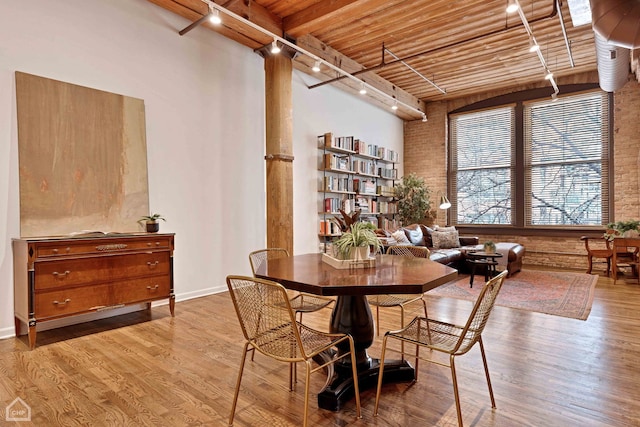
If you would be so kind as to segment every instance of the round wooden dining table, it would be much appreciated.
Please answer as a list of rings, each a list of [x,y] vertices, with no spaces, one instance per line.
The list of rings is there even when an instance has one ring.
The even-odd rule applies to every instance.
[[[366,296],[380,294],[420,294],[451,281],[457,277],[457,270],[427,259],[406,257],[391,255],[377,255],[374,267],[341,269],[335,268],[322,260],[323,254],[316,253],[292,256],[269,260],[261,265],[256,272],[256,277],[277,281],[289,289],[324,296],[338,296],[330,319],[330,332],[349,333],[354,339],[360,390],[376,387],[379,370],[379,361],[369,356],[366,350],[372,345],[375,331],[373,317]],[[349,358],[344,358],[342,363],[337,364],[334,378],[318,395],[318,404],[321,408],[336,411],[340,409],[345,402],[352,398],[354,393],[352,381],[351,367]],[[395,382],[412,381],[415,377],[414,368],[405,360],[385,360],[384,382]],[[348,351],[348,347],[337,351]]]

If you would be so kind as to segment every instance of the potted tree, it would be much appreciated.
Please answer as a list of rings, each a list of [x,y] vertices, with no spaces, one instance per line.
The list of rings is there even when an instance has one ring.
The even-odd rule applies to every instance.
[[[412,173],[403,177],[401,182],[396,185],[395,192],[397,200],[398,214],[399,218],[405,226],[415,223],[426,222],[428,225],[436,216],[436,211],[431,209],[430,190],[426,185],[423,178]]]
[[[166,221],[159,213],[155,213],[151,215],[141,217],[138,221],[142,226],[143,222],[146,226],[146,232],[159,232],[159,220]]]
[[[340,259],[347,259],[364,260],[368,258],[370,248],[373,248],[375,253],[379,252],[382,248],[382,244],[375,233],[375,225],[365,222],[356,222],[351,225],[350,229],[342,234],[333,244]]]

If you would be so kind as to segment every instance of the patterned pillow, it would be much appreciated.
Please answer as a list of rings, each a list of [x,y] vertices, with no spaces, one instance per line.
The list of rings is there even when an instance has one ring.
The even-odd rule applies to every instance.
[[[460,246],[458,230],[452,231],[433,231],[432,236],[433,244],[435,249],[445,249],[461,247]]]
[[[411,244],[407,237],[406,238],[405,232],[401,229],[392,233],[392,236],[396,241],[398,245],[407,245]]]

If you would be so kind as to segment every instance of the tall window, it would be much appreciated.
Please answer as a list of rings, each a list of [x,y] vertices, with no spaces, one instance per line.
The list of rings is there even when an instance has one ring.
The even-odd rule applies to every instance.
[[[451,157],[449,174],[452,185],[453,221],[458,224],[493,224],[529,227],[542,226],[572,226],[601,225],[608,221],[609,115],[608,95],[600,91],[561,97],[556,100],[534,101],[450,116],[450,149]],[[516,131],[516,121],[522,121],[521,131]]]

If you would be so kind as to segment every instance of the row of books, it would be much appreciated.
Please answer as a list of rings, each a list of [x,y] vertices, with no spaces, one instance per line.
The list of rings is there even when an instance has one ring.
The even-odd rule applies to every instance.
[[[352,180],[347,177],[329,176],[324,176],[324,183],[323,187],[324,191],[333,192],[357,192],[356,180]]]
[[[379,185],[381,186],[377,186],[376,191],[380,196],[387,197],[395,197],[396,192],[395,191],[395,187],[389,186],[385,186]]]
[[[367,160],[352,158],[347,155],[343,155],[332,153],[325,153],[324,158],[324,168],[330,170],[350,172],[374,176],[379,176],[385,179],[397,179],[397,169],[381,167],[371,160]]]
[[[389,149],[385,147],[378,147],[377,150],[377,155],[380,159],[395,163],[399,162],[399,153],[393,150]]]
[[[318,136],[319,145],[329,148],[334,148],[351,151],[358,154],[374,157],[387,161],[397,163],[399,160],[399,153],[388,148],[372,144],[368,144],[364,141],[357,139],[352,136],[335,136],[330,132],[323,135]]]
[[[397,173],[397,169],[386,168],[380,167],[378,170],[377,176],[379,176],[382,178],[387,179],[394,180],[398,179]]]
[[[353,179],[353,189],[356,193],[368,195],[378,195],[376,188],[376,182],[373,180],[367,180]]]
[[[346,155],[340,155],[332,153],[325,153],[324,158],[324,165],[325,169],[335,170],[348,172],[352,171],[349,157]]]
[[[320,220],[319,227],[319,234],[325,236],[329,235],[330,236],[337,236],[341,234],[341,230],[338,224],[334,221],[330,219],[324,219]]]

